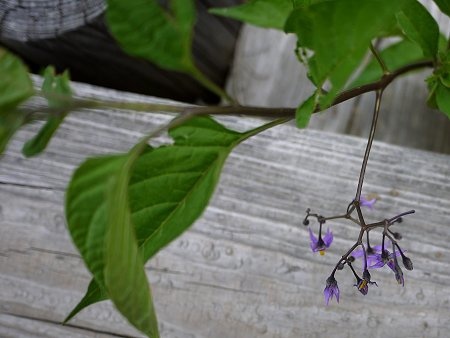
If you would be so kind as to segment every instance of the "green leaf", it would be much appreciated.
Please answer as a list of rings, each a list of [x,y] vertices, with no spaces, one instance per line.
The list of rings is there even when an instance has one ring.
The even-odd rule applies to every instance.
[[[192,0],[170,0],[170,9],[166,10],[156,0],[108,0],[107,11],[106,15],[110,31],[125,51],[131,55],[143,58],[153,62],[161,67],[177,71],[192,72],[193,62],[191,56],[191,49],[193,29],[195,21],[195,7]]]
[[[435,98],[438,109],[442,112],[446,114],[449,119],[450,119],[450,88],[447,87],[439,81],[438,80],[435,94]]]
[[[144,262],[139,252],[128,204],[128,187],[130,170],[140,153],[139,147],[132,150],[129,154],[90,159],[83,163],[76,171],[71,181],[67,192],[66,209],[68,224],[73,239],[98,284],[104,289],[118,310],[138,329],[151,337],[159,337],[156,316],[150,290],[144,268]]]
[[[27,69],[19,59],[12,54],[1,48],[0,49],[0,135],[0,155],[4,152],[9,141],[14,134],[25,122],[25,115],[14,108],[22,102],[32,96],[34,92],[32,83],[28,73]]]
[[[292,0],[293,8],[295,9],[301,7],[306,7],[310,5],[311,5],[312,0]]]
[[[1,48],[0,49],[0,114],[14,108],[20,103],[27,99],[34,94],[33,85],[29,76],[27,69],[21,61],[12,54]]]
[[[407,40],[403,40],[399,42],[389,46],[379,53],[381,57],[390,71],[394,71],[408,64],[424,59],[421,48],[416,44]],[[379,64],[373,56],[371,60],[356,79],[352,83],[349,87],[352,88],[367,84],[378,80],[383,76],[383,72]]]
[[[12,111],[0,112],[0,155],[4,152],[9,141],[18,129],[24,124],[25,118],[23,113],[16,111],[10,110]]]
[[[309,123],[311,116],[314,112],[317,104],[317,94],[315,93],[312,95],[299,106],[296,111],[296,124],[298,128],[306,128]]]
[[[145,260],[147,260],[187,229],[201,214],[205,209],[218,181],[221,170],[226,159],[233,147],[246,137],[246,135],[229,130],[209,118],[196,118],[177,128],[172,129],[169,133],[175,142],[172,146],[159,148],[144,155],[136,166],[130,184],[130,194],[131,208],[140,246]]]
[[[55,109],[63,109],[67,104],[67,97],[70,97],[71,93],[69,75],[67,71],[60,75],[56,76],[54,68],[50,66],[45,69],[42,91],[48,102],[49,107]],[[21,152],[27,157],[34,156],[44,151],[51,138],[54,134],[66,116],[66,113],[61,112],[56,115],[50,115],[46,122],[37,134],[33,138],[26,142]]]
[[[240,133],[226,129],[209,117],[197,117],[178,127],[171,129],[169,133],[175,141],[173,145],[152,149],[141,155],[134,165],[129,186],[129,200],[131,215],[143,261],[146,261],[183,232],[198,218],[206,207],[218,181],[221,170],[227,156],[234,146],[251,136],[272,126],[268,124],[245,133]],[[77,189],[77,194],[67,197],[72,200],[73,208],[65,207],[70,229],[75,222],[81,226],[74,231],[70,232],[81,253],[85,248],[88,224],[93,220],[93,213],[101,213],[95,201],[101,196],[102,187],[94,187],[101,177],[107,176],[108,168],[97,170],[97,174],[93,174],[91,167],[84,167],[83,171],[78,170],[79,175],[87,177]],[[90,283],[88,292],[68,317],[66,321],[91,304],[106,299],[101,287],[96,281],[98,277]],[[85,191],[83,199],[75,200],[81,191]],[[93,249],[103,243],[92,243]],[[112,161],[109,166],[115,167]]]
[[[62,324],[65,324],[75,316],[79,312],[83,309],[90,305],[103,300],[107,300],[108,298],[106,291],[102,290],[99,286],[95,279],[92,279],[89,285],[85,295],[82,299],[77,305],[64,320]]]
[[[328,0],[292,0],[293,8],[296,9],[302,7],[307,7],[313,4],[315,4],[326,1],[330,1]]]
[[[397,13],[397,20],[400,27],[407,38],[416,43],[422,48],[425,57],[431,57],[435,58],[437,56],[439,36],[439,28],[437,23],[425,7],[415,0],[407,0],[401,12]]]
[[[442,12],[449,16],[450,16],[450,0],[434,0],[434,1]]]
[[[209,11],[210,13],[227,17],[252,24],[258,26],[268,28],[273,28],[283,30],[286,20],[293,9],[293,4],[292,0],[251,0],[241,5],[231,7],[219,8],[214,8]]]
[[[331,0],[314,4],[308,7],[294,10],[286,23],[285,29],[298,35],[300,45],[314,53],[309,59],[309,71],[314,80],[320,87],[329,79],[331,87],[326,95],[322,96],[320,102],[321,108],[327,107],[346,84],[350,77],[360,65],[372,39],[385,33],[387,28],[395,26],[395,13],[401,9],[403,1],[381,0]]]
[[[144,261],[139,251],[135,233],[132,223],[128,200],[128,186],[130,169],[136,159],[131,153],[125,160],[114,178],[108,178],[107,198],[105,198],[107,226],[105,237],[105,247],[104,266],[105,286],[109,296],[119,311],[138,329],[145,333],[150,337],[159,337],[157,320],[152,298],[144,267]]]
[[[128,194],[123,190],[108,190],[108,178],[114,177],[123,167],[124,155],[87,160],[76,172],[69,186],[67,196],[66,213],[70,232],[75,243],[94,276],[95,283],[91,283],[87,294],[69,316],[67,320],[87,306],[105,298],[101,291],[104,287],[111,298],[112,284],[115,289],[118,284],[116,275],[108,271],[108,262],[115,260],[117,265],[124,269],[117,260],[124,254],[121,249],[115,252],[113,243],[117,243],[124,235],[117,237],[104,235],[114,219],[123,219],[123,215],[114,213],[112,218],[105,217],[112,212],[113,201],[116,206],[126,203],[121,196],[129,195],[130,215],[139,247],[139,255],[142,259],[141,265],[162,248],[188,228],[201,214],[205,208],[217,183],[221,169],[228,154],[235,145],[249,136],[251,132],[243,134],[228,130],[210,118],[198,117],[181,126],[168,131],[176,143],[172,145],[148,150],[138,158],[134,164],[128,188]],[[123,292],[123,285],[117,288],[117,292]],[[137,295],[140,289],[134,286]],[[122,311],[132,311],[129,307]],[[109,208],[106,200],[111,202]],[[123,177],[119,182],[125,182]],[[131,224],[127,219],[126,224]]]

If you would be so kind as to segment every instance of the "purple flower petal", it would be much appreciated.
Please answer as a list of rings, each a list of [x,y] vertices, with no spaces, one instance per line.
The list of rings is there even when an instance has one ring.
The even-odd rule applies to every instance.
[[[372,248],[372,252],[371,254],[367,254],[368,259],[372,256],[376,254],[381,253],[381,249],[382,247],[381,245],[377,245],[377,246],[370,247]],[[356,258],[365,256],[364,255],[364,253],[362,249],[360,248],[356,250],[351,254],[351,255]]]
[[[311,229],[312,228],[309,228],[309,232],[310,238],[311,243],[317,244],[318,240],[316,236],[313,233]]]
[[[313,252],[317,252],[318,250],[317,246],[318,242],[318,240],[313,233],[310,227],[309,229],[310,241],[310,245],[311,249]]]
[[[330,246],[333,240],[333,235],[329,228],[328,227],[327,232],[323,238],[323,240],[327,248]]]
[[[370,265],[369,264],[369,268],[379,268],[383,267],[386,263],[380,258],[380,259],[375,260],[375,263]],[[380,257],[382,256],[380,255],[379,255]]]
[[[390,260],[387,264],[390,269],[395,273],[396,272],[395,269],[395,264],[393,260]]]
[[[326,286],[324,290],[325,303],[328,305],[330,300],[335,296],[338,303],[339,303],[339,294],[340,292],[338,287],[337,282],[334,276],[330,276],[327,280],[326,282]]]
[[[367,208],[372,209],[374,204],[376,203],[376,198],[370,199],[372,200],[367,200],[363,197],[361,195],[360,202],[360,206],[369,207]]]

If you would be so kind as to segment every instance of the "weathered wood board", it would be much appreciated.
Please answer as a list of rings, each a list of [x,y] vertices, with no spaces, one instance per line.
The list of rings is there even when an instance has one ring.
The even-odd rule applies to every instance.
[[[354,279],[348,270],[337,274],[342,302],[325,307],[322,294],[325,281],[339,257],[352,243],[359,230],[355,225],[341,221],[328,222],[336,240],[324,257],[310,253],[308,230],[301,225],[306,207],[327,215],[343,212],[354,195],[365,144],[365,139],[311,130],[299,130],[285,124],[252,138],[237,148],[229,158],[210,206],[192,228],[149,262],[147,270],[152,286],[163,337],[361,337],[447,337],[450,327],[450,156],[443,155],[375,142],[367,173],[364,194],[377,194],[379,199],[374,210],[365,213],[370,220],[382,219],[413,208],[418,211],[396,227],[403,235],[402,245],[414,263],[414,271],[405,271],[405,287],[398,286],[392,273],[386,269],[372,272],[372,278],[379,283],[364,297],[353,287]],[[129,327],[107,301],[85,310],[66,327],[58,324],[83,295],[90,277],[68,235],[63,214],[64,189],[75,167],[87,156],[128,150],[139,137],[167,120],[167,115],[135,113],[127,111],[84,110],[72,114],[63,125],[45,153],[37,158],[25,159],[20,154],[22,144],[36,132],[38,124],[25,128],[15,138],[0,163],[0,337],[139,337],[139,333]],[[77,84],[73,84],[75,92],[84,97],[94,95],[109,99],[135,99],[151,102],[157,99]],[[230,126],[245,129],[262,122],[229,117],[221,119]]]
[[[292,34],[286,34],[280,31],[264,29],[244,24],[237,43],[233,67],[227,85],[228,90],[241,104],[272,107],[296,107],[313,93],[313,86],[307,79],[305,66],[299,63],[295,54],[296,37]],[[443,114],[426,106],[428,91],[424,80],[431,74],[431,70],[426,70],[397,79],[386,90],[384,94],[380,119],[376,138],[381,141],[404,146],[450,154],[450,120]],[[323,114],[317,114],[311,119],[310,128],[366,137],[370,129],[371,117],[370,113],[373,109],[374,95],[370,93],[333,108]],[[450,19],[440,11],[432,0],[423,0],[422,3],[428,7],[433,15],[440,24],[445,36],[449,36],[450,28]]]

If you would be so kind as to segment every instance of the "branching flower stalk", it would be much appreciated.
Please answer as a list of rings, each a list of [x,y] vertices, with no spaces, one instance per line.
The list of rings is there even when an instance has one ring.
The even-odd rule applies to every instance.
[[[395,216],[373,223],[366,223],[362,208],[366,207],[372,208],[376,200],[367,200],[361,196],[367,166],[379,116],[382,96],[385,85],[377,89],[370,131],[359,176],[355,197],[349,204],[344,214],[327,217],[314,213],[307,209],[303,225],[308,226],[312,217],[319,223],[319,233],[317,239],[310,227],[309,229],[312,251],[324,254],[331,244],[333,237],[332,233],[328,230],[326,235],[322,239],[322,227],[328,221],[338,219],[346,219],[360,226],[360,232],[355,242],[339,259],[327,280],[324,294],[326,305],[334,296],[339,303],[339,289],[335,275],[338,270],[343,270],[347,264],[356,279],[355,287],[365,296],[368,292],[369,286],[373,285],[377,286],[376,282],[372,281],[369,269],[380,268],[386,265],[394,272],[395,280],[404,287],[404,280],[403,273],[396,257],[401,256],[404,267],[408,270],[413,270],[413,263],[404,253],[397,241],[403,238],[400,234],[391,230],[391,226],[402,221],[404,216],[414,213],[414,210],[403,212]],[[370,243],[370,232],[378,228],[382,229],[382,236],[381,245],[372,247]],[[363,267],[361,276],[355,269],[353,263],[357,257],[362,257]],[[379,62],[385,72],[384,78],[390,76],[384,62]],[[392,243],[392,254],[387,250],[386,239]],[[372,51],[379,61],[381,60],[373,47]]]

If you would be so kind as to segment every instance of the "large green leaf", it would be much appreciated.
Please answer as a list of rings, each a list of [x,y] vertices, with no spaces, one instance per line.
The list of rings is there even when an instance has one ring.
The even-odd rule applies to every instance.
[[[191,72],[193,67],[191,55],[191,48],[193,28],[195,21],[195,8],[192,0],[171,0],[169,9],[164,9],[157,0],[107,0],[108,5],[106,15],[110,31],[127,53],[149,60],[164,68],[178,71]]]
[[[55,75],[55,69],[49,65],[44,72],[44,81],[42,87],[42,91],[48,102],[49,107],[58,110],[63,110],[66,105],[67,107],[67,99],[71,94],[70,82],[69,75],[67,71],[60,75]],[[43,151],[58,128],[63,121],[66,115],[66,113],[62,111],[55,111],[55,115],[50,115],[45,123],[37,134],[33,138],[26,142],[22,150],[23,154],[28,157],[37,155]]]
[[[358,67],[367,51],[372,39],[385,33],[395,25],[395,15],[402,7],[403,1],[381,0],[331,0],[313,4],[308,7],[295,9],[287,21],[285,29],[298,35],[300,46],[314,52],[313,56],[309,58],[309,70],[314,82],[321,86],[329,79],[331,87],[326,95],[320,100],[321,108],[328,106],[337,94],[341,90]]]
[[[21,61],[16,57],[0,47],[0,114],[13,108],[34,94],[33,86],[27,70]]]
[[[434,0],[434,1],[438,6],[441,11],[449,16],[450,16],[450,0]]]
[[[385,64],[390,71],[394,71],[413,62],[419,61],[424,59],[422,49],[416,44],[407,40],[403,40],[399,42],[389,46],[379,53]],[[367,65],[359,75],[352,83],[349,87],[353,88],[379,80],[382,76],[383,72],[379,64],[376,59],[372,57],[371,61]]]
[[[408,0],[404,2],[403,9],[397,13],[397,20],[401,29],[407,38],[416,43],[422,48],[424,56],[434,58],[437,56],[439,35],[439,28],[437,23],[425,7],[415,0]]]
[[[134,164],[129,182],[128,193],[131,221],[134,227],[141,257],[144,262],[182,233],[199,217],[205,208],[213,192],[226,158],[235,145],[249,137],[269,127],[269,124],[245,133],[240,133],[229,130],[208,117],[197,117],[169,131],[170,136],[175,140],[173,145],[148,150],[139,157]],[[104,261],[112,258],[105,258],[105,244],[112,241],[104,236],[110,226],[106,223],[107,205],[104,201],[108,185],[106,178],[114,176],[123,165],[124,155],[89,160],[77,170],[70,184],[67,196],[66,213],[70,231],[73,239],[94,277],[85,296],[68,317],[66,321],[87,306],[111,296],[110,289],[103,286],[109,282],[105,272]],[[116,206],[126,201],[116,200]],[[113,256],[113,251],[108,254]]]
[[[283,30],[286,21],[293,8],[293,0],[251,0],[243,4],[231,7],[215,8],[210,10],[210,13],[227,17],[242,21],[258,26]]]
[[[32,83],[26,68],[19,59],[0,47],[0,154],[2,154],[11,138],[14,134],[25,122],[25,115],[14,108],[23,101],[32,96],[34,92]]]

